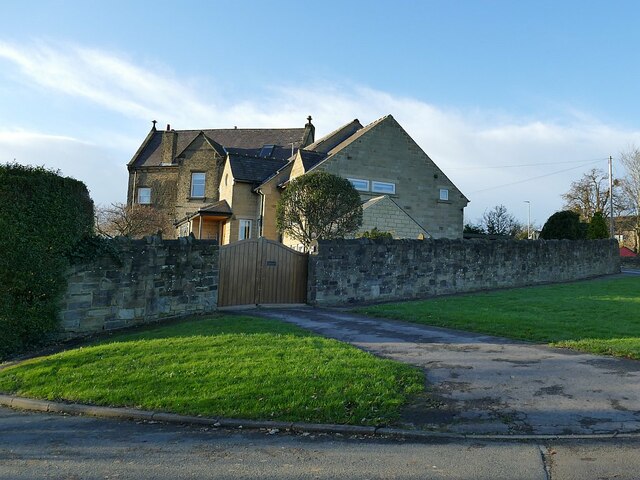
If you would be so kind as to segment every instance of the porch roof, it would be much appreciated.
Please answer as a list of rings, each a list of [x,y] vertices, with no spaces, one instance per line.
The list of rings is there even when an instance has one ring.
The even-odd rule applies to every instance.
[[[205,206],[195,212],[177,221],[174,225],[179,226],[197,217],[206,217],[215,220],[223,220],[231,217],[233,213],[231,208],[225,199]]]

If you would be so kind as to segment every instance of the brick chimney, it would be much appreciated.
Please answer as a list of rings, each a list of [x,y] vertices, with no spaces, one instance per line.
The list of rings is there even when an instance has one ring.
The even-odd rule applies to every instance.
[[[162,133],[162,163],[169,164],[173,163],[176,154],[177,134],[174,129],[173,131],[168,123],[167,128],[165,132]]]

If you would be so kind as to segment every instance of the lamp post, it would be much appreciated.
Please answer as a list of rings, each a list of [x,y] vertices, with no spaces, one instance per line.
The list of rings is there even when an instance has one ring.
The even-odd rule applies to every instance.
[[[531,202],[529,201],[525,201],[523,202],[528,204],[528,214],[527,233],[528,237],[526,238],[531,239],[531,233],[530,229],[531,223]]]

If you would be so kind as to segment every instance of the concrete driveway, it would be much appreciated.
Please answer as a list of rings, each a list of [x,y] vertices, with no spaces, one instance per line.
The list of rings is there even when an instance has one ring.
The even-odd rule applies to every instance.
[[[372,353],[423,368],[427,376],[427,393],[405,409],[402,422],[405,426],[454,433],[537,434],[603,434],[640,432],[640,362],[583,354],[483,335],[380,319],[375,319],[340,311],[300,307],[287,309],[256,309],[250,314],[283,320],[332,338],[347,342]]]

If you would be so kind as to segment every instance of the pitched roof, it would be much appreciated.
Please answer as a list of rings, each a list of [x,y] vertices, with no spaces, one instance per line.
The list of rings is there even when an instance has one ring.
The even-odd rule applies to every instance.
[[[386,115],[364,127],[356,129],[348,136],[338,143],[333,143],[332,141],[331,147],[326,153],[326,157],[311,167],[314,168],[318,165],[326,160],[333,155],[363,136],[385,120],[394,118],[390,115]],[[350,124],[348,124],[343,127],[345,133],[349,132],[348,126],[359,121],[355,120]],[[336,139],[342,138],[339,135]],[[315,144],[311,144],[308,148]],[[306,169],[307,173],[310,169]]]
[[[229,153],[228,158],[233,176],[236,181],[256,183],[261,183],[269,177],[273,175],[276,171],[288,163],[287,160],[275,158],[268,158],[250,155],[236,154]]]
[[[216,202],[199,209],[197,213],[202,214],[216,214],[231,215],[232,213],[231,208],[226,200],[223,200]]]
[[[305,150],[307,150],[324,153],[328,153],[338,145],[354,134],[354,133],[363,128],[362,124],[360,123],[358,119],[354,119],[353,121],[339,128],[306,147]]]
[[[223,147],[227,150],[232,149],[248,149],[259,150],[265,145],[275,145],[279,147],[281,157],[288,151],[287,159],[290,155],[292,143],[296,151],[302,144],[306,128],[272,129],[235,129],[180,130],[172,131],[176,136],[176,156],[180,155],[196,138],[202,132],[208,140]],[[166,132],[158,130],[152,130],[142,146],[129,163],[130,166],[159,166],[162,162],[162,138]]]
[[[627,247],[623,247],[625,246],[621,247],[620,248],[619,250],[621,258],[622,257],[635,257],[638,255],[637,254]]]
[[[300,152],[301,158],[304,168],[305,172],[308,171],[327,157],[326,153],[311,151],[305,149],[301,149]]]

